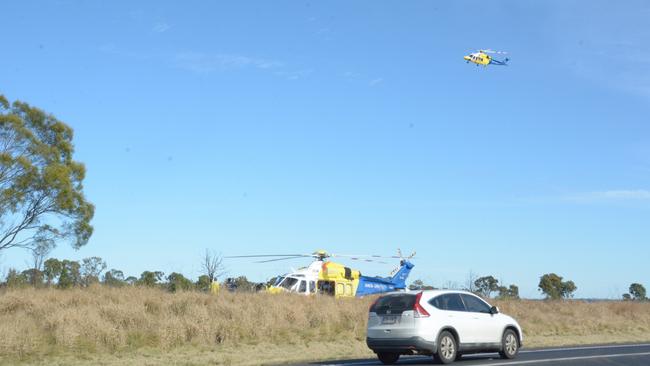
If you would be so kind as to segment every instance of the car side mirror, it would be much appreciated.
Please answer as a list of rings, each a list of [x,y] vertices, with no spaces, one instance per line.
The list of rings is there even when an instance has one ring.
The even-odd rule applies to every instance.
[[[490,308],[490,312],[492,315],[497,314],[500,312],[498,307],[497,306],[493,306]]]

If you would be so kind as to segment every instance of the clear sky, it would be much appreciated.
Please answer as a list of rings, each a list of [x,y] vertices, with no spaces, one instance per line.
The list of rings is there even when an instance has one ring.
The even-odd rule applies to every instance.
[[[633,281],[650,285],[650,3],[644,1],[453,1],[396,2],[298,1],[223,2],[203,1],[13,1],[2,4],[0,75],[0,91],[11,100],[23,100],[51,112],[75,129],[76,159],[87,164],[86,195],[96,205],[95,232],[87,246],[78,251],[60,245],[51,256],[76,259],[98,255],[130,276],[146,270],[179,271],[194,278],[199,274],[199,256],[206,247],[228,255],[260,253],[309,252],[321,248],[336,253],[392,255],[397,248],[418,252],[412,277],[439,286],[450,281],[464,283],[469,271],[519,285],[523,296],[536,297],[539,276],[552,271],[576,282],[579,297],[619,297]],[[260,281],[308,261],[281,262],[259,265],[243,260],[227,262],[229,273]],[[481,68],[464,63],[462,56],[481,48],[509,51],[510,66]],[[25,266],[27,254],[18,248],[0,253],[0,269]],[[345,262],[369,275],[387,274],[393,266]]]

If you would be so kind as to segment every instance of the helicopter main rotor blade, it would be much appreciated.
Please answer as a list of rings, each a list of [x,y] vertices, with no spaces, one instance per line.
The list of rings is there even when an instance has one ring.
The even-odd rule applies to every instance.
[[[270,262],[286,260],[295,259],[299,259],[305,257],[303,256],[295,256],[291,257],[279,258],[274,259],[270,259],[266,260],[252,262],[255,263],[266,263]]]
[[[246,258],[267,257],[310,257],[313,255],[297,254],[265,254],[261,255],[248,255],[228,256],[224,256],[224,258]]]
[[[376,260],[368,259],[353,257],[347,257],[348,259],[353,260],[367,262],[375,263],[388,264],[387,262],[381,261]]]
[[[398,259],[402,257],[396,256],[390,256],[370,255],[359,255],[339,254],[331,254],[332,257],[353,258],[377,258],[394,259]]]
[[[489,49],[485,50],[480,50],[485,53],[496,54],[507,54],[507,52],[501,51],[497,51]]]

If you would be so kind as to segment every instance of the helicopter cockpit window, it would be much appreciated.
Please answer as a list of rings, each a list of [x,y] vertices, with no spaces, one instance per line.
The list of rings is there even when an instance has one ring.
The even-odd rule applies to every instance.
[[[306,286],[306,281],[302,280],[301,279],[299,287],[298,292],[303,293],[305,293],[307,291]]]
[[[310,281],[309,284],[309,290],[311,293],[315,293],[316,291],[316,286],[315,281]]]
[[[295,278],[287,277],[278,285],[288,290],[290,290],[299,280]]]

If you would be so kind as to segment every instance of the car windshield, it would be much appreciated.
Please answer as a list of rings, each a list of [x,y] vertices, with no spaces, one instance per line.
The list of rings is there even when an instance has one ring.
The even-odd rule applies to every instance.
[[[288,277],[286,277],[279,285],[279,287],[282,287],[287,289],[290,290],[299,280],[294,278]]]

